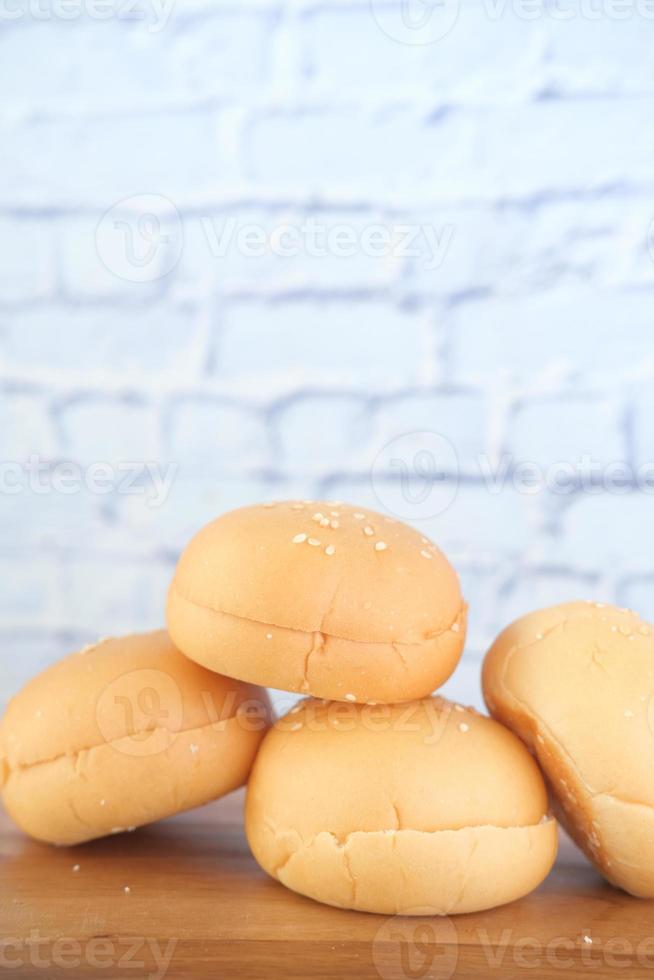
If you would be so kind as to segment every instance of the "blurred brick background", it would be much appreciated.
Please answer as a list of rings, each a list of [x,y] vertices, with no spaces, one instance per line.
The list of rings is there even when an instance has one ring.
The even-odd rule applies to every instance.
[[[268,498],[328,496],[399,513],[434,537],[457,564],[472,611],[468,650],[448,691],[478,705],[478,659],[501,626],[532,607],[579,596],[618,602],[654,618],[654,496],[637,484],[636,468],[654,460],[654,264],[650,250],[654,212],[654,61],[651,56],[652,21],[636,2],[623,14],[556,16],[547,5],[527,18],[517,5],[466,0],[450,28],[436,38],[392,1],[224,3],[180,0],[160,16],[145,2],[131,15],[117,4],[111,17],[0,18],[0,462],[42,461],[46,488],[1,493],[0,701],[49,660],[101,634],[158,626],[175,557],[194,530],[223,509]],[[63,462],[174,465],[175,483],[160,507],[145,492],[61,493],[47,485],[47,474]],[[228,227],[301,228],[311,219],[325,229],[346,226],[357,241],[349,254],[268,251],[257,256],[232,243],[221,252],[210,239]],[[602,473],[570,492],[517,488],[511,476],[518,463],[577,465],[581,458],[630,468],[620,493],[604,486]],[[444,467],[433,507],[405,489],[397,458],[419,491],[425,480],[411,431],[442,433],[455,449],[457,468]],[[398,247],[377,256],[360,245],[366,228],[417,229],[422,244],[408,256]],[[124,261],[127,236],[146,249],[150,227],[133,223],[163,207],[157,249],[162,268]],[[505,460],[508,477],[494,493],[485,473]],[[444,249],[436,266],[422,231],[430,228]]]

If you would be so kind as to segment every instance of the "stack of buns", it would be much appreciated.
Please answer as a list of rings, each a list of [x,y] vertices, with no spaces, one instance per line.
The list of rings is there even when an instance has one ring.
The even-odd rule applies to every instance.
[[[338,907],[391,914],[448,914],[486,909],[524,896],[547,876],[556,855],[557,833],[540,762],[563,822],[608,878],[637,894],[654,894],[654,873],[638,871],[637,853],[651,841],[649,777],[637,671],[648,677],[652,640],[645,626],[626,614],[578,604],[530,616],[506,630],[487,655],[483,688],[493,719],[432,694],[454,671],[464,648],[467,611],[457,576],[444,554],[422,534],[388,516],[336,502],[287,501],[233,510],[202,529],[182,553],[169,592],[166,631],[105,641],[69,656],[34,679],[12,700],[0,727],[0,778],[6,810],[28,834],[50,843],[71,844],[130,829],[212,800],[247,782],[246,831],[253,853],[264,871],[301,894]],[[607,756],[598,757],[594,728],[598,712],[608,711],[613,671],[623,682],[624,715],[604,727]],[[304,697],[272,726],[267,686]],[[618,653],[628,629],[636,668],[627,681]],[[573,682],[579,685],[585,717],[578,717]],[[619,834],[621,820],[631,827],[628,843]]]

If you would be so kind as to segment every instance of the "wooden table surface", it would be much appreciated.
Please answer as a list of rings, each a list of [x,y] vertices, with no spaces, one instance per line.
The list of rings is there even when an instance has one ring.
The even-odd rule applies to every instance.
[[[76,977],[229,978],[372,978],[382,980],[447,980],[451,977],[533,977],[539,980],[569,976],[654,978],[654,901],[637,900],[607,886],[566,840],[554,871],[540,889],[521,901],[488,912],[448,918],[392,918],[332,909],[292,893],[263,874],[250,856],[241,826],[242,793],[213,805],[142,830],[71,849],[52,848],[27,840],[0,812],[0,975],[41,978]]]

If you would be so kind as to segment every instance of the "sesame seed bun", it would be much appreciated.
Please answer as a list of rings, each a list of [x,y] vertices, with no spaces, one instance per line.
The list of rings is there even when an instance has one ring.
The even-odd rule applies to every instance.
[[[385,914],[410,914],[428,909],[437,915],[483,910],[517,899],[535,888],[549,872],[556,854],[556,823],[547,816],[547,792],[538,768],[521,742],[495,721],[437,697],[407,704],[370,706],[306,700],[275,724],[264,739],[247,787],[246,830],[252,851],[262,868],[288,888],[329,905]]]
[[[575,602],[538,611],[517,620],[498,637],[485,658],[483,677],[484,698],[492,714],[518,734],[535,754],[549,782],[561,822],[596,867],[612,883],[640,897],[654,897],[654,630],[634,613],[601,604]]]
[[[465,639],[466,611],[456,573],[440,550],[416,531],[391,518],[338,503],[307,503],[289,501],[231,511],[203,528],[183,551],[169,592],[167,618],[172,639],[186,655],[213,670],[270,687],[340,700],[404,701],[425,696],[446,681],[458,662]]]
[[[136,827],[207,802],[244,784],[265,729],[268,710],[267,695],[258,689],[209,672],[181,656],[163,631],[101,641],[52,665],[26,685],[10,703],[0,725],[0,783],[6,811],[25,832],[40,840],[58,844],[73,844]]]

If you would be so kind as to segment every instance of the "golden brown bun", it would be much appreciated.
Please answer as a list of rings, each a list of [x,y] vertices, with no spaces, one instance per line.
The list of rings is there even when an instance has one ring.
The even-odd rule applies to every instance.
[[[539,884],[549,871],[556,855],[556,821],[547,818],[547,792],[538,768],[520,741],[495,721],[437,697],[402,705],[352,705],[306,700],[271,728],[260,749],[249,781],[246,808],[246,831],[254,856],[266,871],[289,888],[328,904],[370,912],[411,914],[412,910],[430,908],[436,915],[468,912],[492,907],[521,897]]]
[[[244,784],[265,728],[269,708],[266,694],[258,689],[207,671],[180,655],[164,631],[101,641],[52,665],[28,683],[10,703],[0,725],[0,781],[5,808],[18,825],[34,838],[57,844],[73,844],[139,826],[212,800]]]
[[[408,526],[378,514],[335,503],[289,502],[240,509],[227,513],[201,530],[182,553],[169,594],[167,615],[170,634],[181,651],[207,668],[267,686],[339,700],[405,701],[427,695],[447,680],[459,660],[465,639],[466,613],[457,575],[441,551]]]
[[[537,611],[514,622],[499,636],[486,656],[483,672],[484,697],[491,713],[518,734],[535,754],[548,779],[562,823],[584,852],[609,881],[640,897],[654,897],[654,748],[652,696],[654,689],[654,630],[634,613],[601,604],[576,602]]]

